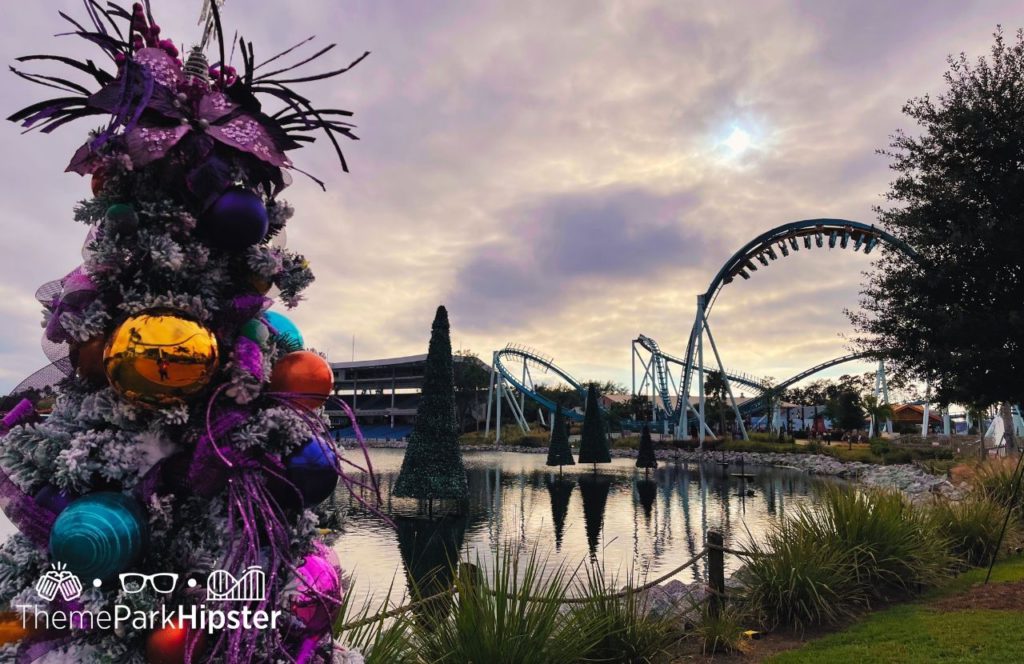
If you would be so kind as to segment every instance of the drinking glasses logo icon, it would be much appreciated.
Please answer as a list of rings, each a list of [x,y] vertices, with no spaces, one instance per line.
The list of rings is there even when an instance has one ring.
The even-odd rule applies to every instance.
[[[207,580],[207,601],[260,601],[265,599],[265,572],[257,566],[250,566],[237,580],[230,572],[223,570],[216,570],[210,574]]]
[[[51,565],[51,569],[43,574],[36,584],[36,590],[39,596],[47,601],[52,601],[59,593],[65,601],[71,601],[80,597],[83,589],[82,585],[77,576],[68,570],[65,564],[59,562]]]
[[[141,592],[148,584],[155,592],[163,594],[168,594],[173,592],[177,584],[178,574],[174,573],[157,573],[153,574],[131,573],[123,573],[119,575],[121,587],[124,592],[130,594],[135,594]]]

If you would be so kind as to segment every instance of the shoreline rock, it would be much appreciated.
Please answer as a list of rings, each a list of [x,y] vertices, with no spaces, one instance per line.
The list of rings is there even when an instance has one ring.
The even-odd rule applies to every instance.
[[[935,494],[958,500],[962,495],[962,491],[945,477],[933,475],[916,466],[908,464],[882,465],[859,462],[844,462],[828,455],[751,452],[725,452],[724,459],[731,464],[739,464],[741,457],[744,465],[793,469],[810,474],[849,480],[871,488],[895,489],[904,493],[914,501],[921,500]],[[547,447],[489,446],[467,445],[462,448],[464,452],[502,452],[536,454],[547,454]],[[656,450],[656,457],[661,461],[701,462],[701,454],[694,451],[661,450]],[[390,449],[405,449],[405,441],[367,440],[366,445],[371,448]],[[612,458],[636,458],[637,450],[620,448],[611,450]],[[724,456],[720,452],[704,452],[703,461],[718,461]],[[342,440],[343,444],[356,442]]]

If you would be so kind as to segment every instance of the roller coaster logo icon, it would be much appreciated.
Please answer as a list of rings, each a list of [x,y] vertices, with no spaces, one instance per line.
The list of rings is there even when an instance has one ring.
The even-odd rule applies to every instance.
[[[266,593],[266,583],[264,570],[257,566],[251,566],[236,579],[231,573],[225,570],[216,570],[210,574],[207,580],[207,601],[260,601],[265,599]]]

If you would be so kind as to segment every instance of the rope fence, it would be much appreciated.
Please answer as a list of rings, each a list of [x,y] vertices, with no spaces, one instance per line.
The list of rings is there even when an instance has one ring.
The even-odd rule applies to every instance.
[[[728,548],[724,546],[722,533],[710,529],[707,533],[707,545],[684,563],[653,580],[636,587],[628,587],[614,593],[583,597],[556,598],[527,596],[514,596],[518,600],[537,603],[582,604],[620,598],[646,591],[666,581],[677,574],[691,567],[704,558],[708,559],[709,591],[708,597],[713,613],[720,611],[725,594],[724,554],[750,558],[771,555],[764,552],[752,552]],[[396,617],[443,598],[458,594],[458,587],[453,585],[432,595],[380,613],[348,622],[337,628],[334,632],[339,633],[366,626]],[[489,595],[498,596],[504,594],[488,589]]]

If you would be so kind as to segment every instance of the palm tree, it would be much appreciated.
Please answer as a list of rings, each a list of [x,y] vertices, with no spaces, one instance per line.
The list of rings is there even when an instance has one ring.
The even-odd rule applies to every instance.
[[[869,417],[871,422],[871,432],[880,432],[880,423],[891,419],[893,415],[893,408],[887,403],[881,403],[877,395],[868,395],[863,398],[862,406],[864,410]]]

